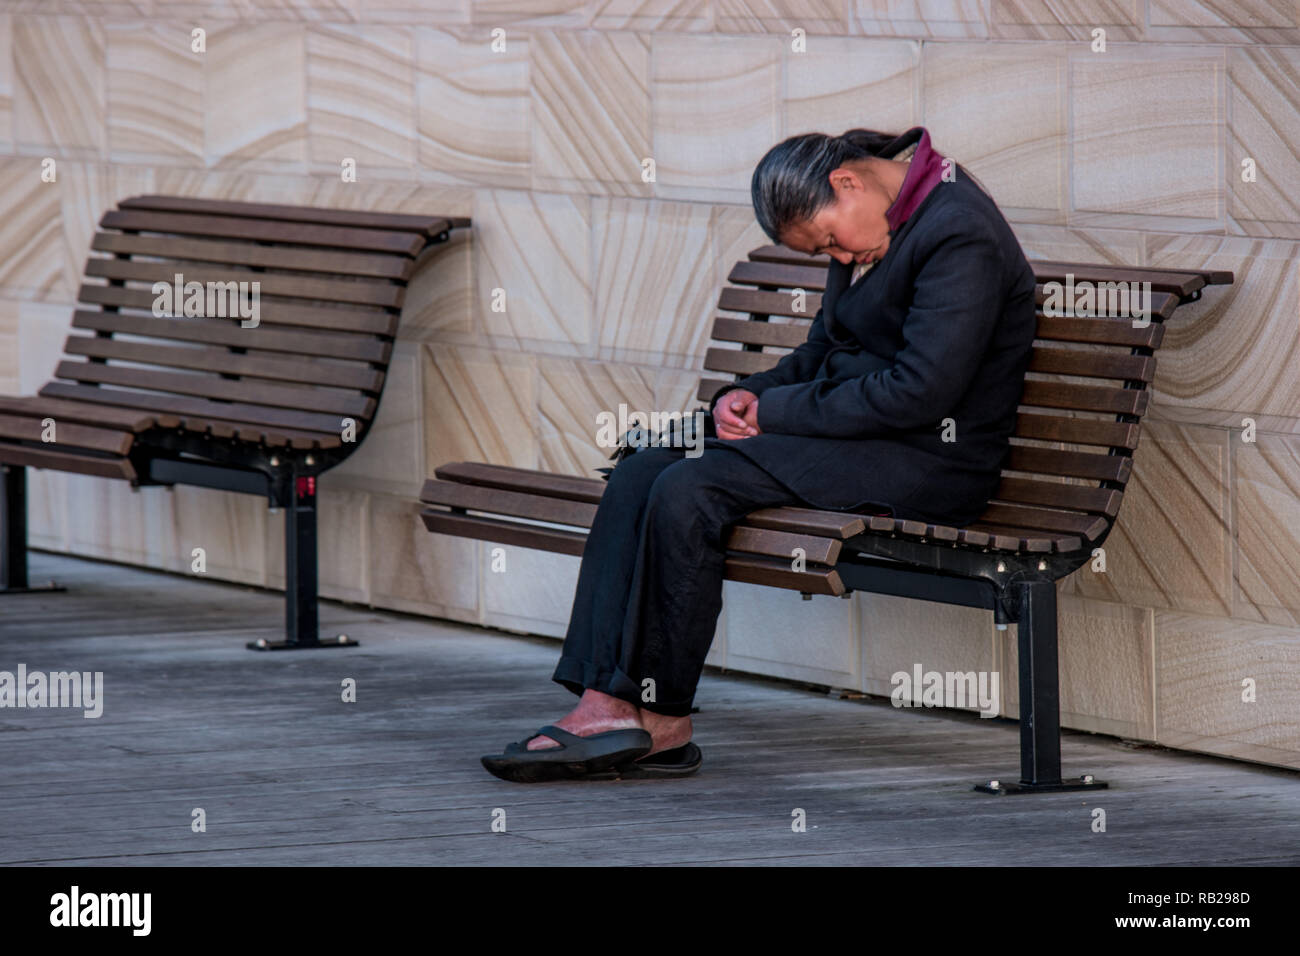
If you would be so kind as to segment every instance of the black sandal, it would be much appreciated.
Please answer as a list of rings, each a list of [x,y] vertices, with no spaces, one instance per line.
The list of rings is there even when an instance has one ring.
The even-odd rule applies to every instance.
[[[641,728],[630,728],[604,732],[585,737],[577,736],[553,725],[546,725],[523,741],[510,746],[503,754],[482,756],[481,763],[488,771],[499,778],[515,782],[536,782],[560,779],[615,779],[618,775],[616,768],[634,761],[649,752],[652,746],[652,736]],[[527,742],[538,736],[546,736],[556,741],[560,746],[527,751]]]
[[[681,747],[663,751],[633,761],[618,768],[619,776],[625,779],[631,779],[687,776],[698,771],[702,764],[702,750],[693,742],[689,742]]]

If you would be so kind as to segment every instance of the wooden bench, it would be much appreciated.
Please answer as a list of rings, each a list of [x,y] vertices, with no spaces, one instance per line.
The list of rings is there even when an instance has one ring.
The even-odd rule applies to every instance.
[[[1107,785],[1088,776],[1062,781],[1060,769],[1056,581],[1090,561],[1114,525],[1132,467],[1165,322],[1181,304],[1197,299],[1206,284],[1232,282],[1231,272],[1134,268],[1035,261],[1040,319],[1016,427],[998,491],[978,520],[962,528],[878,515],[786,507],[758,509],[733,528],[728,541],[727,579],[841,597],[860,590],[993,610],[999,629],[1018,621],[1021,782],[983,783],[976,788],[998,793],[1084,789]],[[422,520],[430,531],[581,556],[589,526],[606,484],[602,479],[559,475],[489,464],[457,462],[440,466],[422,489]],[[828,260],[766,245],[733,267],[719,303],[712,338],[724,345],[707,349],[705,370],[732,374],[732,379],[703,378],[696,397],[710,404],[723,386],[771,366],[805,339],[825,286]],[[1151,282],[1150,324],[1105,315],[1058,314],[1047,283]],[[799,289],[808,293],[803,312],[792,310]],[[797,570],[790,558],[800,547],[807,564]]]
[[[0,463],[3,467],[4,514],[0,515],[0,587],[10,592],[29,590],[26,555],[26,467],[45,468],[130,481],[133,486],[187,484],[261,495],[285,512],[286,637],[283,642],[255,641],[256,649],[352,646],[347,638],[319,641],[317,607],[316,477],[353,453],[374,422],[409,280],[424,249],[446,241],[452,229],[470,225],[466,218],[368,212],[143,195],[125,200],[102,217],[89,259],[69,337],[53,380],[31,397],[0,398]],[[191,301],[204,315],[169,314],[176,303],[153,284],[175,285],[178,274],[205,294]],[[248,283],[244,300],[207,283]]]

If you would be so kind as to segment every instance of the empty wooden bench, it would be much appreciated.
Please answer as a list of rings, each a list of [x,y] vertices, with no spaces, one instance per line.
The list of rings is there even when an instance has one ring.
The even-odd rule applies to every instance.
[[[859,590],[993,610],[999,628],[1018,621],[1021,776],[1019,783],[981,784],[978,789],[1000,793],[1083,789],[1107,785],[1088,776],[1062,781],[1060,769],[1056,581],[1088,562],[1114,525],[1132,467],[1165,322],[1181,304],[1198,299],[1205,285],[1233,281],[1228,271],[1150,269],[1035,261],[1039,311],[1037,335],[1000,487],[979,520],[960,528],[876,515],[786,507],[758,509],[734,527],[729,536],[726,577],[743,582],[842,597]],[[422,490],[422,519],[430,531],[580,556],[606,481],[488,464],[456,462],[438,468]],[[704,376],[696,397],[710,404],[723,386],[776,364],[782,354],[803,342],[825,286],[828,260],[766,245],[733,267],[719,303],[713,339],[726,345],[707,349],[706,371],[732,374],[732,379]],[[1081,283],[1150,282],[1149,325],[1099,310],[1090,316],[1058,309],[1049,282],[1082,288]],[[793,311],[798,289],[808,292],[802,311]],[[790,558],[802,548],[807,562],[799,568]]]
[[[125,480],[137,486],[187,484],[261,495],[285,512],[286,640],[254,642],[258,649],[350,645],[348,640],[319,641],[317,599],[316,477],[353,453],[369,431],[381,397],[408,281],[424,249],[448,240],[451,230],[470,225],[466,218],[368,212],[143,195],[125,200],[102,218],[87,265],[65,351],[51,381],[32,397],[0,398],[0,448],[4,501],[0,522],[0,585],[7,591],[28,590],[26,554],[26,467],[43,468]],[[166,290],[180,285],[182,298]]]

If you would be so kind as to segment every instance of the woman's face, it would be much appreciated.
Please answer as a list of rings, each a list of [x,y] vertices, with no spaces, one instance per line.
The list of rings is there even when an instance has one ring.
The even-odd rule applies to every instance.
[[[825,253],[843,264],[876,261],[885,255],[890,241],[889,228],[885,213],[894,200],[876,175],[861,163],[851,163],[831,172],[830,179],[836,198],[821,209],[810,219],[787,228],[782,237],[782,244],[791,249],[811,255]]]

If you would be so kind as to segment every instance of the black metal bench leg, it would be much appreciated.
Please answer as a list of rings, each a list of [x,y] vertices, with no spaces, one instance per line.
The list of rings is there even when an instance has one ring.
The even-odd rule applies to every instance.
[[[357,646],[357,642],[343,635],[324,641],[319,640],[318,619],[317,529],[315,477],[298,476],[293,479],[288,501],[283,502],[285,521],[285,568],[286,640],[277,642],[261,640],[248,643],[248,648],[256,650],[273,650]]]
[[[1061,779],[1057,610],[1055,581],[1035,580],[1014,585],[1019,591],[1018,641],[1021,759],[1021,780],[1017,783],[993,781],[975,786],[976,790],[993,793],[1051,792],[1106,788],[1107,784],[1087,774],[1066,782]]]
[[[27,484],[26,467],[19,465],[2,465],[0,469],[0,496],[3,500],[3,512],[0,516],[0,593],[27,593],[35,591],[61,591],[65,589],[51,582],[44,586],[32,587],[29,583],[27,556]]]
[[[27,554],[26,468],[21,466],[0,466],[0,479],[3,483],[4,495],[4,515],[0,530],[0,586],[7,590],[27,589],[28,585]]]

